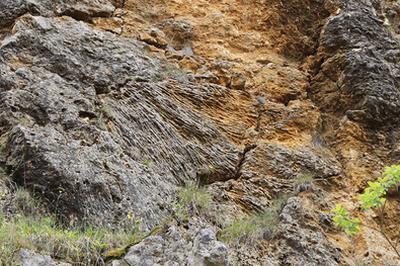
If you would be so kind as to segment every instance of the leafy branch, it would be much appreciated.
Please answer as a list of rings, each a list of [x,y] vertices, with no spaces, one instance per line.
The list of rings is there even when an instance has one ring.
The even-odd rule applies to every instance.
[[[340,227],[345,233],[349,235],[353,235],[357,234],[360,230],[360,223],[361,223],[360,219],[356,218],[352,218],[348,210],[345,209],[341,204],[337,204],[333,210],[332,211],[333,215],[334,213],[333,220],[336,226]]]
[[[378,222],[379,228],[372,227],[365,225],[364,226],[380,233],[385,239],[400,259],[400,250],[397,248],[400,238],[394,241],[389,237],[385,229],[385,221],[384,219],[386,203],[386,197],[389,191],[389,190],[400,187],[400,165],[393,165],[385,168],[381,178],[374,182],[368,182],[368,186],[360,196],[359,199],[361,206],[363,210],[368,210],[372,209],[377,211],[379,214],[379,218]],[[335,208],[332,211],[334,224],[343,230],[347,234],[352,236],[356,234],[360,231],[361,219],[351,217],[350,213],[341,204],[337,204]]]

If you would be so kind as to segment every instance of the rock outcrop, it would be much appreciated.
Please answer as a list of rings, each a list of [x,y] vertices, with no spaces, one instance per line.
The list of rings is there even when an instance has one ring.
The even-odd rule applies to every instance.
[[[17,256],[17,260],[20,265],[25,266],[70,266],[70,264],[66,263],[60,263],[55,261],[51,258],[48,256],[44,256],[25,249],[22,249]]]
[[[109,263],[115,265],[334,265],[352,264],[355,257],[365,256],[376,265],[384,263],[382,257],[392,255],[387,249],[383,255],[371,239],[376,235],[367,231],[356,240],[357,250],[353,250],[344,236],[333,229],[328,212],[337,200],[342,200],[353,206],[353,199],[367,181],[375,177],[382,166],[400,159],[400,131],[399,50],[399,9],[396,3],[380,1],[289,0],[221,1],[197,0],[153,1],[129,0],[119,1],[97,0],[2,0],[0,4],[0,170],[0,193],[11,193],[5,179],[38,194],[63,223],[77,221],[83,224],[115,225],[131,214],[142,221],[145,230],[151,229],[174,212],[171,205],[176,199],[176,190],[188,183],[196,183],[207,188],[213,196],[213,208],[205,215],[194,213],[188,225],[180,221],[128,248],[127,253]],[[272,201],[282,194],[292,195],[280,212],[277,236],[233,244],[223,243],[216,237],[218,231],[235,219],[271,208]],[[51,258],[23,250],[20,257],[32,264],[54,263]],[[314,178],[313,183],[298,189],[299,178],[305,174]]]
[[[380,18],[378,12],[373,5],[359,1],[345,1],[338,14],[329,19],[322,32],[318,56],[317,72],[311,84],[310,93],[323,111],[339,117],[347,116],[347,118],[373,128],[386,127],[397,127],[399,120],[400,93],[398,89],[399,84],[399,71],[398,64],[400,51],[398,42],[387,27],[385,27],[385,21]]]
[[[59,214],[65,217],[84,217],[92,221],[100,218],[102,222],[113,221],[119,216],[125,217],[127,212],[132,211],[154,225],[163,205],[173,194],[174,189],[188,181],[196,181],[196,171],[211,165],[216,169],[211,177],[220,180],[228,179],[234,176],[239,155],[236,147],[227,140],[208,119],[201,117],[196,110],[200,104],[210,104],[229,91],[225,88],[213,85],[198,85],[183,81],[172,80],[174,73],[163,78],[163,62],[146,56],[140,43],[94,30],[85,24],[68,18],[57,19],[26,15],[15,24],[12,35],[3,40],[1,48],[2,82],[2,131],[7,134],[5,166],[11,170],[15,181],[45,195]]]
[[[224,244],[216,240],[216,236],[213,230],[209,228],[204,228],[200,230],[193,236],[182,236],[182,232],[177,228],[172,225],[167,231],[164,236],[152,236],[147,238],[139,244],[131,247],[125,257],[121,260],[112,262],[112,266],[143,265],[198,265],[219,266],[228,265],[228,249]],[[187,241],[187,238],[192,240]]]
[[[95,17],[108,17],[112,15],[115,9],[111,2],[107,0],[97,0],[93,1],[81,0],[65,0],[67,1],[59,0],[54,1],[48,0],[5,0],[0,3],[0,10],[2,11],[0,14],[0,26],[8,26],[14,23],[17,18],[28,13],[33,15],[50,16],[64,16],[62,15],[70,16],[78,20],[90,20]]]

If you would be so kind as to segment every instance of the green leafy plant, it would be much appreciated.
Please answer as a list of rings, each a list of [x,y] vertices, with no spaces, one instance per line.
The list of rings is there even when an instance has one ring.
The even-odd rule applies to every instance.
[[[333,215],[333,220],[336,225],[345,231],[345,233],[350,235],[354,235],[358,233],[360,229],[360,220],[357,218],[352,218],[350,214],[341,204],[337,204],[335,208],[332,211]]]
[[[385,168],[381,178],[373,182],[368,182],[368,186],[360,196],[359,198],[362,209],[367,210],[373,209],[379,213],[378,228],[371,227],[366,225],[365,226],[380,233],[385,239],[395,252],[400,259],[400,253],[397,246],[399,239],[395,242],[387,235],[385,228],[385,221],[384,217],[387,198],[386,197],[390,189],[398,189],[400,182],[400,165],[393,165]],[[361,221],[357,218],[352,218],[349,212],[339,204],[332,210],[334,224],[350,235],[354,235],[358,233],[360,229]]]

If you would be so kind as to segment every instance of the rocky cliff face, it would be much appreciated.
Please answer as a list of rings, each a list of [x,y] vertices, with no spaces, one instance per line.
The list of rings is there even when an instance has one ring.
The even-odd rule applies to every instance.
[[[362,259],[375,265],[398,261],[376,233],[366,229],[352,242],[332,227],[328,213],[337,200],[354,207],[357,193],[388,164],[397,162],[400,157],[399,136],[400,98],[398,65],[400,52],[398,39],[399,9],[396,1],[271,0],[235,1],[149,1],[1,0],[0,8],[0,166],[17,185],[39,194],[62,222],[77,221],[92,224],[115,224],[131,213],[142,219],[144,228],[150,230],[172,213],[177,189],[190,182],[198,182],[213,194],[213,208],[205,215],[193,215],[188,224],[172,223],[159,233],[131,247],[124,257],[108,262],[114,265],[351,265]],[[230,244],[219,242],[215,234],[234,219],[267,209],[282,192],[292,195],[282,209],[276,236],[251,243]],[[50,258],[21,251],[22,261],[45,260],[50,265]],[[309,186],[299,188],[298,179],[305,174],[311,174],[316,180]]]

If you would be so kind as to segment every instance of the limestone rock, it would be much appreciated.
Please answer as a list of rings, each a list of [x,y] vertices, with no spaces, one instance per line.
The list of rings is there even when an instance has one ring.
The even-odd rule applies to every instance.
[[[309,223],[306,217],[307,211],[299,198],[294,197],[289,199],[281,214],[281,225],[279,238],[278,251],[275,255],[281,263],[278,265],[338,265],[340,258],[339,252],[330,244],[324,234],[320,230],[316,230],[316,226]]]
[[[234,175],[239,153],[235,147],[222,135],[211,121],[199,115],[197,111],[202,105],[214,101],[214,95],[228,93],[228,89],[212,85],[181,84],[170,76],[159,77],[165,67],[160,60],[147,56],[141,43],[107,33],[94,30],[85,23],[66,18],[56,19],[27,15],[18,20],[14,28],[14,35],[5,39],[0,46],[0,67],[2,74],[0,78],[1,133],[10,132],[5,151],[5,165],[13,170],[14,180],[44,195],[63,217],[81,217],[103,223],[123,217],[129,210],[144,218],[148,225],[154,224],[161,212],[160,205],[173,199],[173,191],[186,182],[195,180],[195,170],[212,164],[216,170],[214,175],[216,180],[222,180]]]
[[[17,258],[18,262],[23,266],[69,266],[71,265],[67,263],[57,262],[48,256],[39,255],[34,252],[33,252],[29,250],[23,249],[19,251]]]
[[[58,16],[65,15],[73,17],[80,20],[89,20],[93,17],[98,17],[111,16],[115,8],[108,0],[97,0],[93,1],[87,0],[80,1],[76,0],[58,0],[54,1],[50,0],[5,0],[0,2],[0,26],[6,26],[11,24],[20,16],[27,13],[30,13],[34,15],[53,16]]]
[[[228,253],[227,247],[222,243],[216,240],[215,232],[210,228],[206,228],[200,229],[195,235],[183,237],[183,231],[172,225],[168,230],[165,235],[152,236],[147,238],[139,244],[132,247],[122,260],[112,262],[112,266],[139,265],[137,266],[164,265],[188,265],[211,266],[221,266],[228,265],[227,257]]]
[[[397,1],[367,0],[290,0],[219,1],[197,0],[155,1],[133,0],[1,0],[0,5],[0,168],[10,176],[0,180],[0,207],[7,204],[1,193],[12,194],[11,184],[26,187],[41,196],[60,220],[66,222],[70,219],[92,224],[116,224],[131,214],[142,221],[144,229],[151,228],[172,212],[170,204],[177,198],[176,190],[187,183],[196,181],[212,193],[214,205],[203,217],[190,217],[188,224],[169,225],[167,231],[147,238],[130,248],[128,254],[112,264],[117,265],[332,265],[351,264],[350,252],[336,238],[340,233],[329,231],[332,225],[328,211],[338,200],[351,201],[366,181],[371,181],[382,166],[398,161],[400,132],[399,51],[399,9]],[[267,236],[252,243],[224,244],[216,239],[215,233],[234,220],[269,208],[274,199],[284,193],[295,193],[282,210],[277,237]],[[374,249],[375,235],[360,235],[359,255],[368,250],[370,257],[382,257],[383,243]],[[28,264],[54,263],[47,257],[23,250]],[[310,172],[319,182],[294,186],[297,176]]]
[[[317,73],[313,80],[311,93],[317,103],[321,106],[322,110],[337,115],[346,116],[350,119],[363,123],[368,126],[373,128],[399,125],[400,111],[399,75],[400,71],[398,65],[400,53],[399,44],[386,27],[372,4],[367,1],[346,1],[338,14],[329,19],[323,30],[319,50],[319,57],[322,64],[317,66]]]

